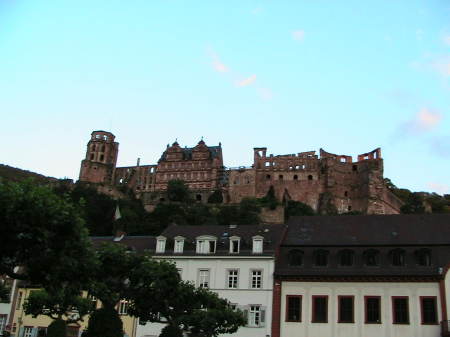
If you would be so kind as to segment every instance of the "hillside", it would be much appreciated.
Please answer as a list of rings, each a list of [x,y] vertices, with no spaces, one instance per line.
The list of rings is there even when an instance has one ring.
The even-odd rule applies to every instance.
[[[41,183],[47,183],[57,181],[57,179],[52,177],[48,177],[37,173],[17,168],[2,164],[0,164],[0,179],[11,181],[22,181],[28,178],[33,178],[36,182]]]

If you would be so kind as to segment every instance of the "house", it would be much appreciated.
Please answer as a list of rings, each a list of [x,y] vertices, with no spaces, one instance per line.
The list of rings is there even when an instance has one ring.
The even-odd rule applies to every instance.
[[[247,317],[247,325],[239,329],[236,333],[225,336],[256,337],[267,336],[271,335],[272,309],[272,298],[274,263],[276,252],[285,230],[285,225],[273,225],[223,226],[184,226],[170,225],[161,235],[156,238],[156,247],[154,258],[171,261],[175,263],[183,280],[192,281],[196,286],[206,288],[217,293],[220,297],[228,299],[234,307],[243,311]],[[160,323],[147,323],[143,325],[138,325],[136,337],[151,336],[158,336],[164,325]]]
[[[2,336],[5,330],[9,329],[11,323],[12,317],[11,313],[13,305],[14,294],[16,290],[17,280],[12,279],[5,275],[0,276],[0,282],[9,292],[9,298],[6,302],[2,303],[0,301],[0,336]]]
[[[432,337],[449,336],[447,310],[449,306],[450,278],[448,271],[450,260],[450,215],[426,215],[340,216],[304,217],[291,218],[285,238],[282,243],[276,264],[273,308],[272,337],[293,337],[310,336],[333,337],[401,337]]]

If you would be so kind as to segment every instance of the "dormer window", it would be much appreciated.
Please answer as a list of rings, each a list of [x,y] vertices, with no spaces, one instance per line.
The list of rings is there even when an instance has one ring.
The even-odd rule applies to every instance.
[[[235,254],[239,253],[240,249],[240,238],[236,236],[232,236],[231,238],[230,236],[230,252],[231,254]]]
[[[196,252],[200,254],[212,254],[216,252],[216,241],[217,241],[216,237],[210,236],[202,236],[197,238]]]
[[[180,236],[178,236],[174,238],[174,253],[183,253],[184,243],[185,238]]]
[[[156,253],[163,253],[165,252],[166,238],[162,236],[160,236],[158,237],[157,238]]]
[[[252,252],[255,254],[259,254],[263,252],[263,237],[261,236],[254,236],[253,239],[253,247]]]

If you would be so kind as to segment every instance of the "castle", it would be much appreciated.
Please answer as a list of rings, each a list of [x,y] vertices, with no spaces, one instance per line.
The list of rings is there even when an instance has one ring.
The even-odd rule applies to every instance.
[[[220,191],[223,196],[224,203],[238,203],[245,197],[264,197],[272,186],[279,201],[295,200],[305,203],[317,211],[325,213],[332,209],[339,213],[358,212],[369,214],[398,214],[402,203],[385,185],[383,177],[383,161],[380,148],[358,156],[355,163],[350,156],[332,154],[320,149],[319,156],[313,151],[284,155],[267,155],[267,147],[254,148],[254,164],[250,167],[226,168],[223,164],[222,148],[220,143],[216,146],[207,146],[202,139],[194,148],[182,147],[176,142],[166,148],[156,165],[140,165],[139,158],[136,166],[116,167],[119,146],[112,133],[104,131],[93,131],[87,146],[86,157],[81,163],[79,181],[113,187],[125,186],[133,190],[146,206],[154,205],[159,202],[165,201],[167,185],[170,180],[179,179],[185,182],[198,202],[206,202],[213,192]]]

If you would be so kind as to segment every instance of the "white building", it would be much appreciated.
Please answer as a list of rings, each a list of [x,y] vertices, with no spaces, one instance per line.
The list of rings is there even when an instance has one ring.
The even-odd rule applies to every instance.
[[[7,327],[11,325],[12,319],[11,315],[12,311],[13,303],[15,297],[13,296],[16,290],[17,281],[7,277],[8,276],[0,276],[0,282],[8,289],[10,294],[9,299],[6,303],[0,303],[0,336],[2,336],[4,331]]]
[[[308,337],[312,336],[329,337],[429,337],[449,336],[447,311],[449,307],[450,279],[447,272],[450,259],[450,215],[413,215],[373,216],[331,216],[294,218],[289,222],[286,237],[281,246],[275,273],[273,328],[271,337]]]
[[[192,281],[199,287],[205,287],[217,293],[220,297],[228,299],[232,304],[243,311],[247,317],[247,325],[239,329],[236,333],[225,336],[254,337],[265,337],[271,335],[273,278],[274,270],[274,259],[276,250],[280,243],[285,227],[281,225],[257,225],[241,226],[232,228],[221,226],[179,226],[173,225],[166,229],[157,239],[155,258],[169,260],[175,262],[183,280]],[[138,325],[136,337],[152,336],[158,336],[162,329],[163,325],[158,323],[148,323],[144,325]]]

